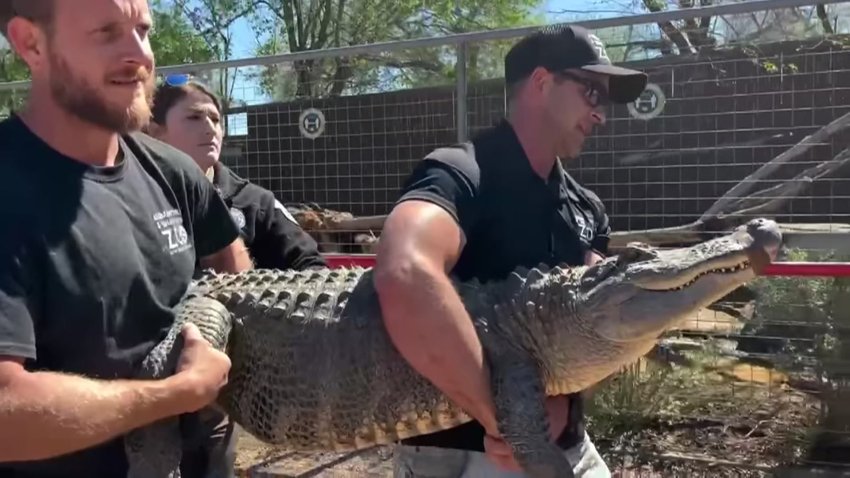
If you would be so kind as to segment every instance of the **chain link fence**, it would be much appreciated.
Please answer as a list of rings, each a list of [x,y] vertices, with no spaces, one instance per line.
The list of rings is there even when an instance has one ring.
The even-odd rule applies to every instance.
[[[807,3],[788,0],[767,0],[725,4],[582,22],[607,44],[609,57],[617,64],[648,71],[651,84],[636,103],[610,108],[606,122],[589,141],[580,159],[566,165],[575,178],[598,193],[607,207],[615,233],[615,248],[636,239],[663,247],[696,242],[758,215],[781,221],[788,242],[784,260],[847,261],[850,256],[850,177],[846,166],[850,150],[850,2]],[[433,148],[467,139],[499,119],[506,110],[501,59],[509,47],[530,29],[520,28],[159,69],[196,74],[225,98],[227,137],[222,160],[239,174],[274,191],[328,253],[369,253],[380,238],[381,225],[410,169]],[[811,469],[850,472],[850,398],[850,297],[847,278],[767,278],[733,293],[669,332],[649,356],[589,392],[589,431],[617,476],[813,476]],[[26,96],[26,83],[0,85],[0,116],[18,107]],[[354,476],[386,475],[386,460],[374,460],[350,473]],[[332,476],[345,476],[346,460],[325,471]],[[284,466],[278,460],[263,469]]]

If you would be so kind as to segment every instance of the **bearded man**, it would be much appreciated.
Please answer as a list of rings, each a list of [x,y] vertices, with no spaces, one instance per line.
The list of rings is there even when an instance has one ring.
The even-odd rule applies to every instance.
[[[225,382],[231,364],[226,356],[211,348],[193,326],[184,330],[185,344],[176,375],[163,380],[139,381],[132,378],[140,363],[173,322],[171,310],[184,293],[197,267],[233,272],[249,269],[252,264],[229,212],[211,184],[188,156],[137,131],[149,121],[155,62],[148,39],[152,19],[146,0],[0,0],[0,28],[16,54],[26,63],[31,74],[31,90],[26,108],[0,124],[0,221],[4,224],[0,239],[0,477],[127,476],[122,437],[131,430],[169,416],[193,416],[209,407]],[[206,458],[183,470],[183,476],[231,475],[232,469],[212,470],[206,465],[216,459]]]

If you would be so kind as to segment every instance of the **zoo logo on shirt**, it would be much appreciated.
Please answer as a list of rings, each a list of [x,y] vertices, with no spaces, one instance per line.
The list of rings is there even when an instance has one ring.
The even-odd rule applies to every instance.
[[[161,234],[165,239],[166,243],[162,249],[172,255],[189,250],[192,246],[189,241],[188,233],[183,225],[183,217],[177,209],[172,209],[154,214],[153,218],[157,227]]]
[[[593,240],[593,231],[595,226],[594,221],[590,220],[586,220],[580,216],[576,216],[575,218],[579,231],[579,236],[584,240],[589,243]]]

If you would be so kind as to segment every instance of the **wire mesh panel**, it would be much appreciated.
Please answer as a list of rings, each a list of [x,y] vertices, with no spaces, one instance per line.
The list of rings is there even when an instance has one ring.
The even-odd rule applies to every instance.
[[[604,199],[615,230],[628,231],[683,226],[699,219],[706,221],[721,213],[744,215],[771,214],[783,221],[799,223],[846,222],[850,207],[847,177],[838,169],[848,160],[850,96],[850,31],[846,22],[824,34],[815,6],[699,19],[706,29],[688,29],[688,22],[665,24],[680,42],[695,46],[683,51],[653,24],[597,29],[593,32],[609,45],[608,54],[617,64],[649,72],[650,82],[642,97],[633,104],[612,106],[607,112],[607,124],[590,137],[580,158],[568,162],[568,167],[582,183],[588,185]],[[477,131],[492,124],[502,114],[505,98],[500,77],[469,87],[470,130]],[[846,3],[832,6],[836,15],[848,10]],[[725,230],[722,223],[709,225],[715,230]]]
[[[229,76],[241,78],[230,87],[229,95],[227,151],[223,161],[238,173],[272,190],[318,238],[323,251],[361,252],[373,237],[365,230],[354,247],[355,235],[337,229],[332,235],[323,230],[343,220],[386,213],[413,164],[433,149],[456,139],[454,84],[445,72],[450,69],[453,48],[437,47],[271,64],[228,71]]]
[[[847,165],[850,153],[850,1],[743,12],[585,23],[608,45],[608,54],[615,63],[649,72],[650,83],[638,102],[609,108],[606,123],[588,141],[581,156],[564,164],[574,177],[600,195],[612,220],[615,250],[633,239],[665,247],[695,243],[759,215],[781,221],[787,247],[782,260],[850,261],[850,184]],[[668,333],[652,354],[588,392],[589,433],[617,476],[804,476],[814,466],[850,471],[850,410],[847,384],[850,373],[850,278],[764,277],[702,310]],[[276,61],[262,59],[249,66],[185,67],[215,89],[225,99],[227,135],[222,161],[243,176],[272,190],[327,252],[373,252],[382,224],[410,170],[431,150],[470,137],[503,117],[506,105],[501,58],[519,36],[503,34],[494,39],[392,44],[355,50],[302,52]],[[0,88],[0,116],[19,106],[27,85],[7,85]],[[664,10],[667,3],[645,1],[646,8]]]
[[[567,165],[576,177],[603,197],[615,231],[655,230],[653,238],[667,242],[681,240],[680,231],[655,231],[699,222],[700,230],[723,231],[729,222],[717,218],[771,214],[786,222],[811,224],[805,230],[834,231],[849,213],[845,179],[838,170],[849,157],[846,152],[850,56],[846,22],[838,21],[847,4],[830,5],[833,20],[827,32],[815,6],[706,17],[693,21],[622,25],[593,31],[609,45],[608,52],[615,62],[650,73],[650,85],[637,103],[609,108],[607,124],[588,140],[583,155]],[[501,59],[516,37],[450,46],[394,48],[389,44],[386,51],[303,59],[210,73],[233,78],[222,91],[231,101],[226,162],[243,175],[273,190],[311,224],[326,251],[362,252],[375,242],[381,221],[350,222],[355,218],[387,214],[412,166],[434,148],[465,138],[494,123],[506,111]],[[357,231],[339,231],[357,223]],[[337,227],[333,235],[319,229]]]
[[[393,200],[401,182],[413,163],[439,144],[453,139],[455,129],[451,91],[448,96],[441,94],[446,88],[421,90],[416,92],[380,93],[326,97],[311,95],[289,101],[252,106],[231,110],[244,114],[248,125],[245,138],[229,137],[228,144],[235,149],[238,145],[242,154],[228,158],[231,165],[246,176],[260,179],[289,202],[315,202],[325,207],[344,211],[357,215],[382,214]],[[300,88],[319,88],[324,81],[310,79],[311,85]],[[388,78],[371,80],[387,83],[386,91],[395,81]],[[368,90],[367,85],[352,85]]]

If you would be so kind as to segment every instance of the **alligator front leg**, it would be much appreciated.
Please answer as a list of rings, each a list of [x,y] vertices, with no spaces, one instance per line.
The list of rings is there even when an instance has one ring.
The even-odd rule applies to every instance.
[[[526,354],[513,346],[504,343],[496,344],[497,340],[490,338],[488,350],[488,358],[499,432],[507,443],[511,446],[516,460],[529,478],[573,478],[574,474],[570,463],[557,445],[550,440],[548,420],[544,406],[545,394],[538,365]]]
[[[138,379],[162,379],[174,373],[182,350],[182,335],[181,330],[184,323],[191,322],[197,325],[203,337],[219,350],[224,350],[232,326],[230,312],[218,301],[202,297],[187,299],[176,311],[176,320],[164,339],[158,343],[143,361]],[[170,417],[131,431],[124,440],[128,466],[128,478],[180,478],[180,465],[182,458],[182,441],[179,417]]]

